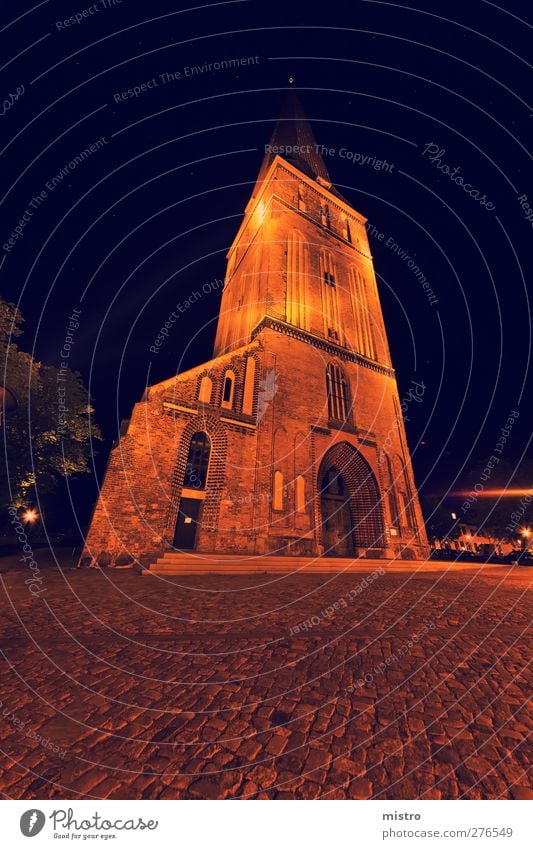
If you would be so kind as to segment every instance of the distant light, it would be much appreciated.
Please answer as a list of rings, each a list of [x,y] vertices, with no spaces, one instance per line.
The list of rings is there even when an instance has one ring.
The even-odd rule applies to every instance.
[[[533,488],[523,488],[488,489],[476,493],[477,497],[482,498],[515,498],[525,496],[533,496]],[[464,497],[472,494],[472,490],[460,490],[450,493],[457,497]]]
[[[25,522],[32,523],[38,520],[39,515],[36,509],[28,509],[23,513],[22,517]]]
[[[521,535],[528,539],[531,534],[531,530],[529,528],[525,528],[520,531]]]
[[[451,513],[451,518],[454,520],[458,519],[457,518],[457,514],[454,512]]]

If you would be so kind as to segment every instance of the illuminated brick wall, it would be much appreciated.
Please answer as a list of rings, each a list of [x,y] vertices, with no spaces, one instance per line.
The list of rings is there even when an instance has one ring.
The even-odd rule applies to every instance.
[[[172,544],[192,434],[205,430],[211,439],[211,458],[195,546],[198,551],[271,552],[320,555],[327,545],[321,488],[324,471],[333,466],[342,476],[353,525],[352,554],[422,556],[427,552],[427,540],[415,486],[371,257],[363,218],[323,181],[313,179],[279,157],[275,157],[255,188],[244,219],[230,251],[212,361],[151,388],[142,402],[136,405],[126,434],[113,450],[87,540],[87,549],[93,556],[104,551],[114,556],[125,550],[148,561]],[[343,421],[334,420],[328,407],[326,368],[334,365],[345,384],[346,414]],[[228,372],[233,376],[231,405],[223,404],[224,382]],[[245,388],[248,357],[254,356],[254,380]],[[207,374],[210,381],[207,403],[201,385]]]

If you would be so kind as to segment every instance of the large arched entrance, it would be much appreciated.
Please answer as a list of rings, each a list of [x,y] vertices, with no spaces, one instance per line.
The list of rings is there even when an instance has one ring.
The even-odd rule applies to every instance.
[[[320,503],[320,526],[325,556],[347,557],[365,550],[385,547],[383,507],[376,479],[369,465],[357,449],[345,441],[333,446],[327,451],[320,464],[318,475],[318,488]]]

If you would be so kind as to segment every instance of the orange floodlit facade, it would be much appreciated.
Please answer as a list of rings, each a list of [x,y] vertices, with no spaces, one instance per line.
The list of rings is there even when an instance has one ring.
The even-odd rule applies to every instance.
[[[127,552],[148,562],[168,550],[339,557],[372,556],[423,557],[427,552],[427,540],[414,480],[365,225],[366,219],[352,208],[332,184],[310,128],[294,95],[290,95],[278,122],[240,228],[230,249],[212,360],[149,388],[133,411],[127,429],[113,449],[86,543],[87,552],[94,558],[105,551],[112,559]]]

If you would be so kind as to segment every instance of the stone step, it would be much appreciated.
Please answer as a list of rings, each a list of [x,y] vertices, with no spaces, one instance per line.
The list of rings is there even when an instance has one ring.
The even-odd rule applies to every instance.
[[[458,571],[480,570],[480,564],[451,563],[431,561],[390,560],[358,558],[326,558],[286,557],[271,555],[255,555],[205,554],[169,552],[152,564],[149,569],[142,572],[143,576],[154,575],[163,576],[205,574],[256,574],[261,573],[286,574],[304,571],[310,573],[354,572],[367,573],[383,568],[387,571],[433,571],[440,572],[449,570]],[[492,566],[482,565],[484,570]]]
[[[203,563],[212,562],[223,563],[227,562],[243,564],[248,563],[252,564],[265,562],[285,564],[289,563],[300,564],[305,564],[325,561],[337,564],[343,564],[373,562],[381,562],[376,558],[352,557],[336,557],[286,556],[273,554],[269,555],[249,555],[185,552],[167,552],[155,562],[193,562]]]

